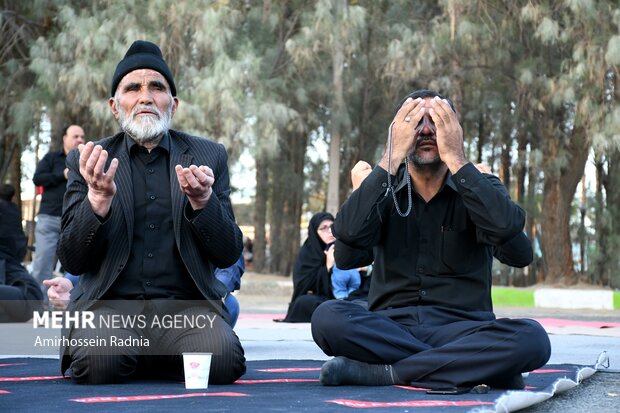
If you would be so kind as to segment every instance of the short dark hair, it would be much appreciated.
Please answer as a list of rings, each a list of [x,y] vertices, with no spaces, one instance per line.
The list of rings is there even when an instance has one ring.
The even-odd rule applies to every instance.
[[[13,185],[6,183],[1,185],[0,186],[0,199],[10,202],[12,199],[16,191]]]
[[[452,101],[441,94],[435,91],[426,89],[420,89],[422,90],[417,90],[410,93],[401,100],[395,109],[395,113],[397,112],[408,98],[412,98],[414,100],[418,98],[423,98],[439,96],[442,99],[448,100],[447,101],[454,112],[456,113],[455,107]]]

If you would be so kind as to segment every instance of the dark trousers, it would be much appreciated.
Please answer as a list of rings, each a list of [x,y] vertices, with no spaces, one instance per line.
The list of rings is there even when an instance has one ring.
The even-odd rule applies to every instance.
[[[371,312],[356,304],[344,301],[334,300],[324,303],[317,308],[312,317],[312,332],[314,340],[327,355],[345,357],[373,364],[391,364],[400,379],[415,386],[436,388],[468,385],[501,383],[520,373],[534,370],[544,365],[551,355],[550,343],[547,334],[540,324],[533,320],[525,319],[496,319],[492,312],[469,312],[429,306],[415,306]]]
[[[239,339],[225,319],[210,312],[208,319],[198,317],[204,328],[172,328],[153,326],[152,319],[147,318],[146,327],[108,328],[96,322],[96,328],[73,328],[70,337],[74,343],[90,339],[94,340],[92,345],[73,345],[69,347],[71,375],[74,382],[82,384],[120,383],[136,377],[184,380],[182,356],[182,352],[213,352],[209,380],[211,384],[231,384],[244,374],[246,370],[244,352]],[[178,312],[177,316],[186,316],[191,320],[199,316],[205,316],[205,307],[191,307]],[[101,307],[94,310],[96,321],[100,316],[109,317],[118,314],[118,310],[105,307]],[[118,346],[112,345],[113,336],[117,342],[119,338],[139,340],[133,342],[144,344],[147,338],[149,346],[140,345]],[[209,320],[213,320],[212,326]]]

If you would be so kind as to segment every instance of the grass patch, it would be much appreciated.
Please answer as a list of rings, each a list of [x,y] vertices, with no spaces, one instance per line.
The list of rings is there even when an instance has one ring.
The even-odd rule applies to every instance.
[[[620,309],[620,291],[614,291],[613,294],[613,308],[616,309]]]
[[[492,290],[492,298],[494,307],[496,306],[534,307],[534,291],[530,290],[511,288],[498,288],[494,287]],[[618,296],[614,296],[614,303],[617,297],[620,301],[620,293]]]

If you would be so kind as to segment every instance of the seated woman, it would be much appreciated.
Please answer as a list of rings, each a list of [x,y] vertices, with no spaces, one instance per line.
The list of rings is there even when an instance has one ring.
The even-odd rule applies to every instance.
[[[309,322],[314,309],[323,302],[333,298],[331,283],[331,272],[334,264],[333,245],[335,238],[331,232],[331,226],[335,218],[329,213],[321,212],[316,214],[311,218],[308,228],[308,236],[301,248],[296,260],[293,272],[293,294],[285,320],[276,320],[287,322]]]
[[[11,184],[1,184],[0,189],[0,322],[24,322],[33,317],[33,311],[42,310],[42,292],[40,286],[21,263],[25,255],[27,242],[21,224],[21,213],[17,205],[11,202],[15,189]]]

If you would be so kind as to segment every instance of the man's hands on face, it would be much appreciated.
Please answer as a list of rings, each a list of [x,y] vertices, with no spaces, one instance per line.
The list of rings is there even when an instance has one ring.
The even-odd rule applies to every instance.
[[[431,107],[429,113],[436,127],[437,143],[440,158],[448,167],[452,174],[456,173],[461,167],[467,163],[464,153],[463,140],[463,131],[456,114],[447,102],[436,96],[430,100]]]
[[[176,165],[175,169],[181,190],[187,197],[193,210],[203,209],[207,204],[212,194],[212,186],[215,180],[212,169],[203,165],[199,166],[193,165],[185,169],[180,165]]]
[[[408,98],[403,104],[395,116],[390,126],[392,133],[392,149],[390,170],[390,174],[395,175],[399,166],[412,149],[415,143],[414,135],[416,127],[421,120],[425,112],[423,99],[419,98],[415,99]],[[385,153],[378,165],[388,171],[388,163],[390,131],[388,129],[388,140]]]
[[[107,171],[104,170],[106,162],[108,158],[108,152],[99,145],[95,145],[91,142],[84,144],[79,144],[78,149],[80,154],[79,163],[79,167],[80,173],[85,180],[88,186],[88,198],[92,208],[96,215],[103,217],[107,215],[111,206],[112,200],[116,192],[116,185],[114,182],[114,178],[118,165],[118,161],[115,157],[111,162]]]

